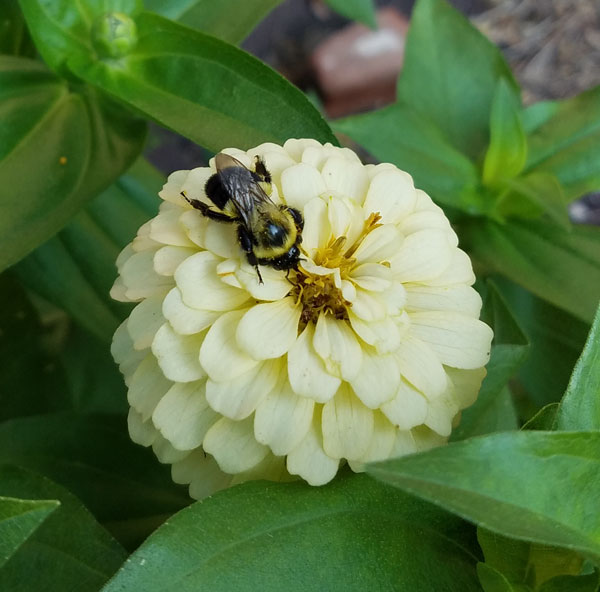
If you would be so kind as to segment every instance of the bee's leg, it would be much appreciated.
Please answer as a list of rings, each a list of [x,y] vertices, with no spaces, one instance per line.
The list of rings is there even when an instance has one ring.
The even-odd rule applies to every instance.
[[[251,235],[243,225],[238,225],[238,239],[242,249],[246,254],[249,264],[255,267],[259,280],[260,285],[264,283],[259,269],[258,262],[253,250],[253,245]]]
[[[192,207],[198,210],[205,216],[214,220],[228,223],[232,223],[238,221],[238,218],[230,216],[224,213],[214,210],[207,204],[199,200],[195,199],[191,199],[186,196],[184,192],[180,193]]]

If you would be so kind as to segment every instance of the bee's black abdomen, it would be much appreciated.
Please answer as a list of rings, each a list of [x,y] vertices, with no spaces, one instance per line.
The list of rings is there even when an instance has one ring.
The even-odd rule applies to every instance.
[[[205,192],[207,196],[219,209],[223,209],[230,198],[229,194],[225,188],[218,174],[213,174],[207,181],[205,185]]]

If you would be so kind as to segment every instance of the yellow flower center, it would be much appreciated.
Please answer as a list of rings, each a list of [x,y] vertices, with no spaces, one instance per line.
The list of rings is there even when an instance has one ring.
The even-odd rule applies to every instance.
[[[348,310],[353,304],[344,298],[342,292],[335,284],[334,274],[320,275],[309,272],[300,265],[297,270],[291,271],[289,279],[293,285],[290,294],[296,299],[296,304],[302,306],[302,310],[299,328],[300,332],[309,322],[315,323],[321,313],[333,315],[337,320],[348,320]],[[313,260],[316,265],[332,269],[339,269],[341,280],[348,279],[352,270],[356,264],[356,260],[353,256],[360,245],[370,232],[381,225],[378,221],[382,218],[379,213],[371,213],[364,223],[363,229],[361,233],[350,247],[346,249],[347,237],[343,236],[330,238],[326,245],[318,249]]]

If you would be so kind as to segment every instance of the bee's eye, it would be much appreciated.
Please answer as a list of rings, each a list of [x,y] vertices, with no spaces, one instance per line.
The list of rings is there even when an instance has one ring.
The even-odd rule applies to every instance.
[[[286,231],[282,227],[275,224],[270,221],[266,226],[265,232],[266,232],[267,239],[270,245],[277,246],[281,246],[284,244],[286,237]]]

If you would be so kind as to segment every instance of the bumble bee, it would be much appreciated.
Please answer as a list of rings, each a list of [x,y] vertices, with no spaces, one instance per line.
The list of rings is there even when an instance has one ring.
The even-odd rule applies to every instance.
[[[218,209],[214,209],[209,205],[197,199],[190,199],[182,192],[183,197],[206,217],[223,222],[237,224],[238,238],[241,248],[246,254],[248,262],[255,267],[260,283],[264,283],[258,265],[267,265],[279,270],[288,270],[296,268],[300,259],[300,251],[299,246],[302,240],[303,218],[299,210],[283,205],[276,205],[269,197],[271,186],[271,176],[263,160],[257,157],[254,172],[233,157],[224,153],[218,153],[215,158],[217,172],[209,178],[205,185],[205,192],[207,196]]]

